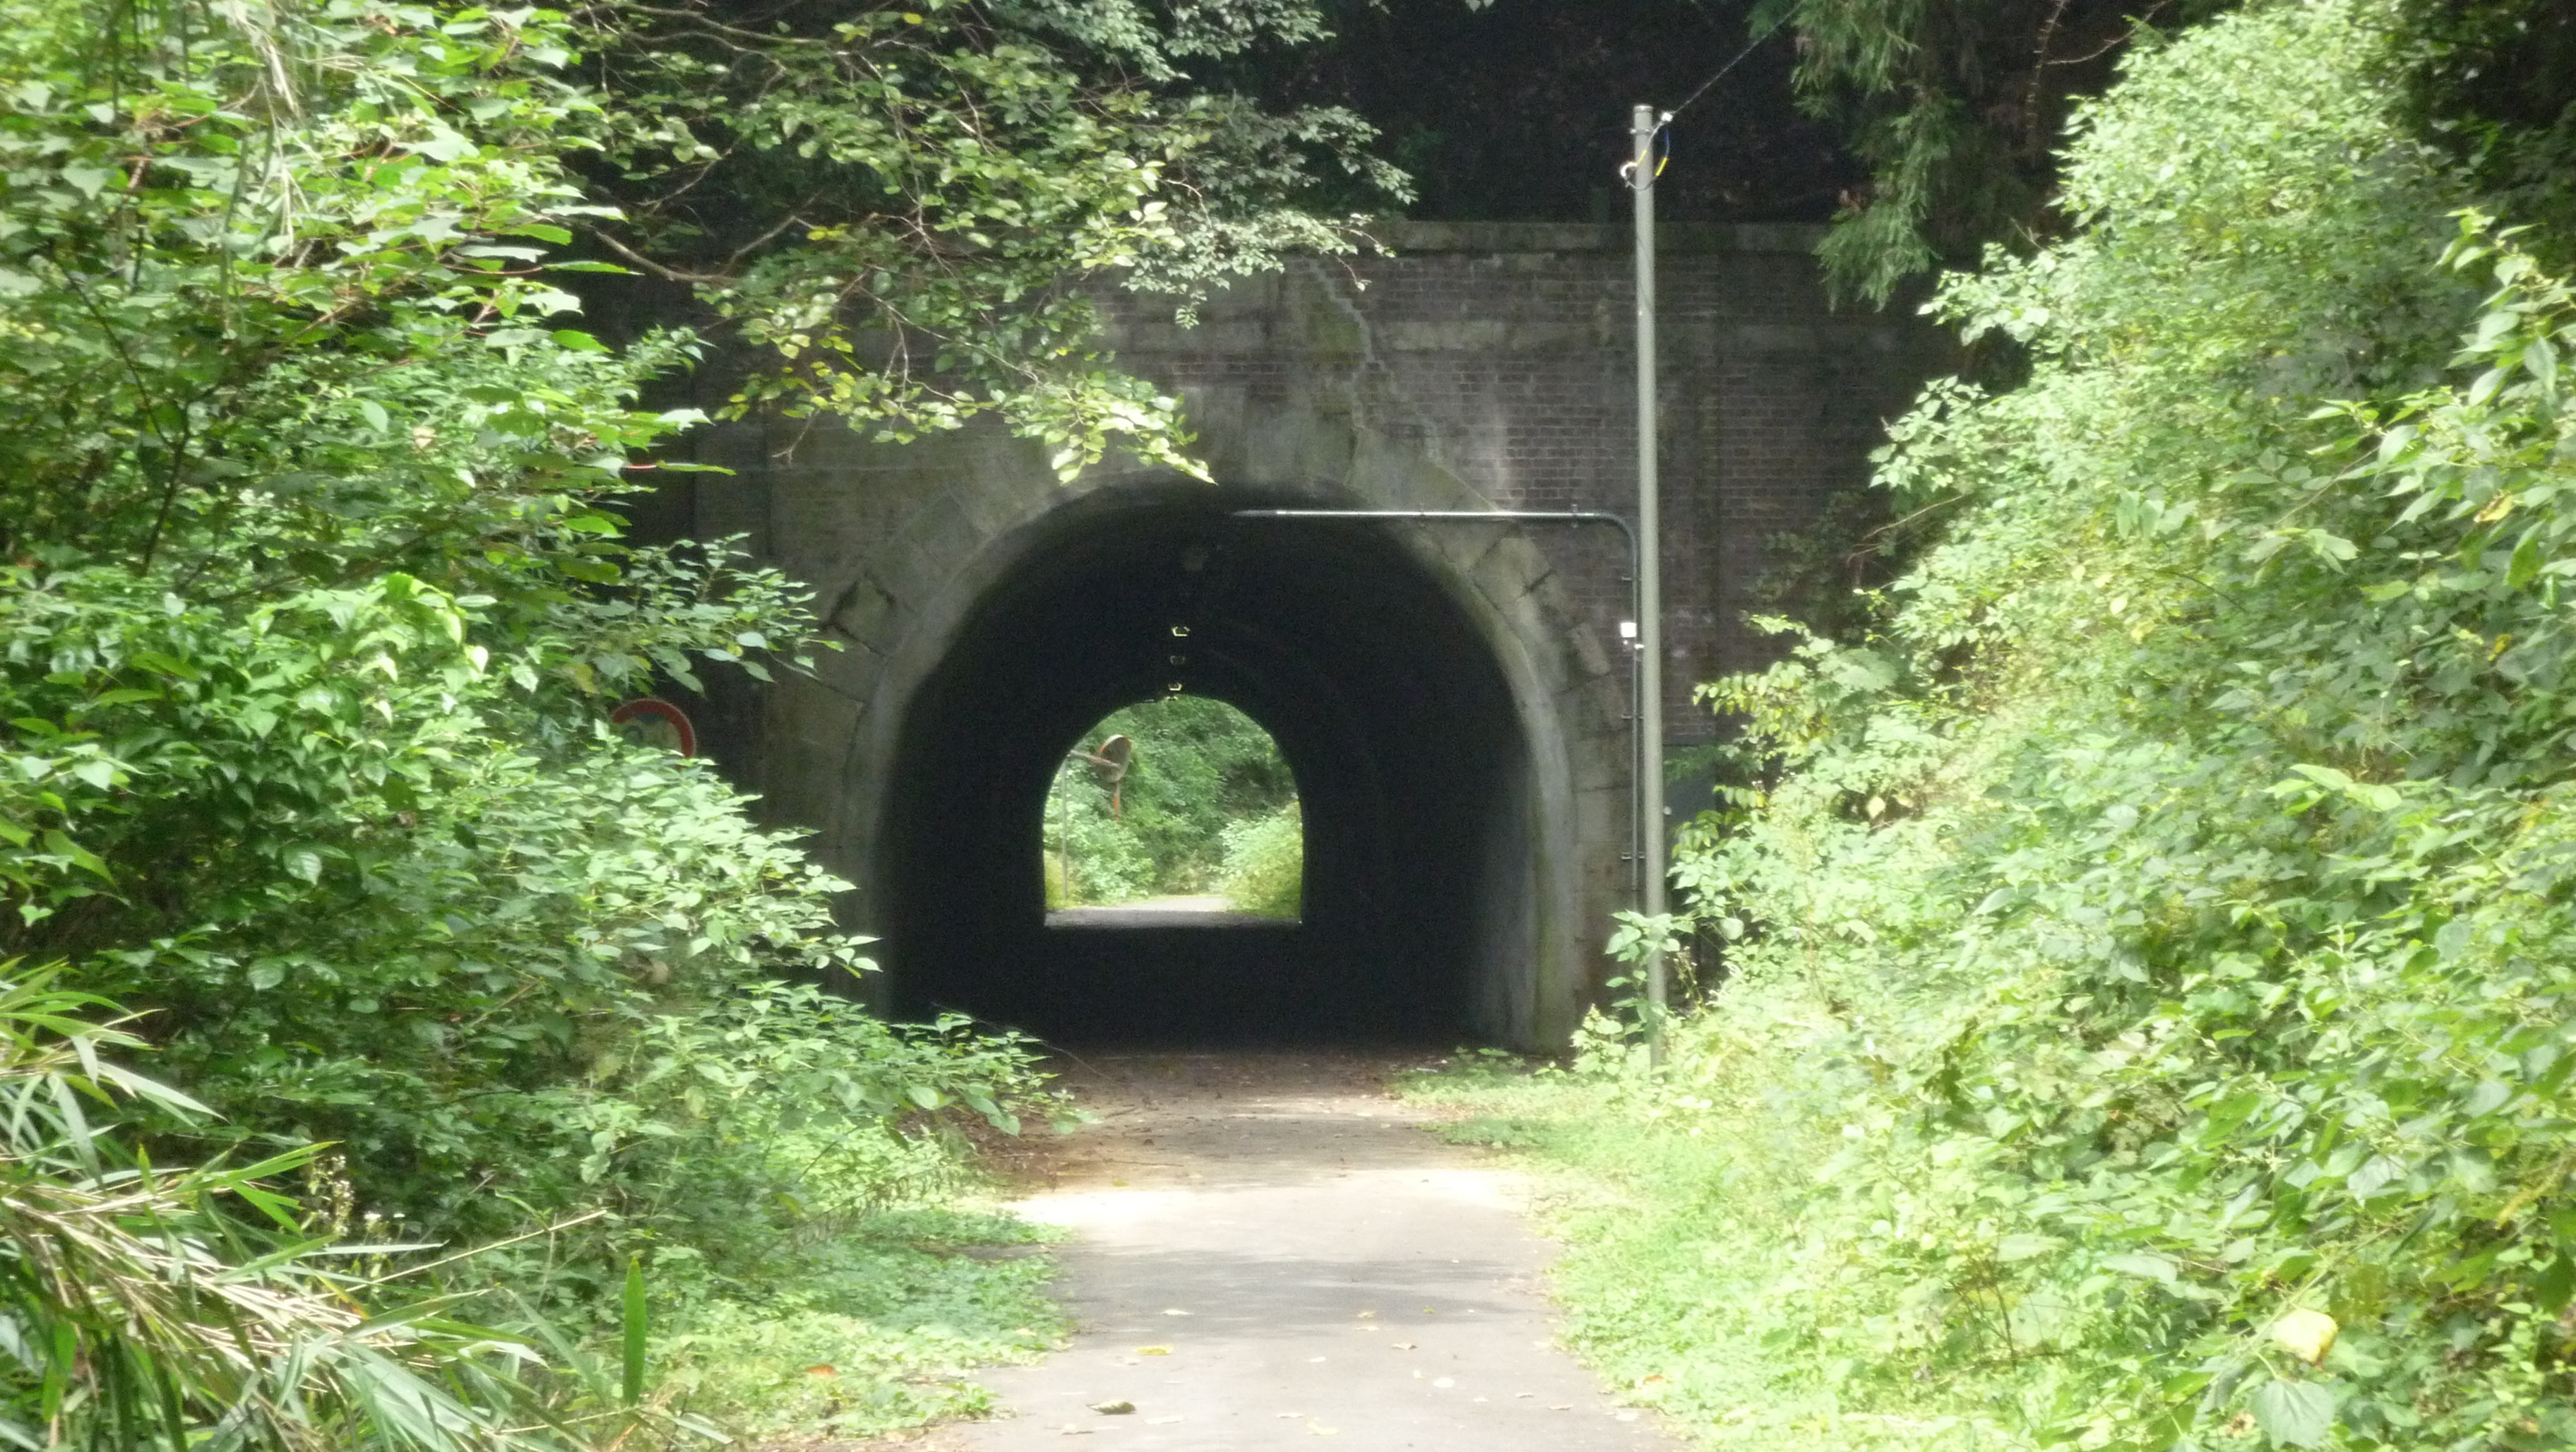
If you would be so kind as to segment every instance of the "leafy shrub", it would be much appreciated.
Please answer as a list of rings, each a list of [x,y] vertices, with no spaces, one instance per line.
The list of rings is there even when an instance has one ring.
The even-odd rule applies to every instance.
[[[1654,1200],[1660,1264],[1626,1238],[1628,1277],[1599,1276],[1584,1334],[1639,1373],[1641,1392],[1730,1444],[2080,1447],[2569,1446],[2576,1207],[2568,1195],[2576,846],[2568,827],[2576,642],[2565,624],[2576,447],[2559,364],[2576,342],[2576,300],[2512,237],[2464,207],[2467,184],[2398,125],[2388,5],[2338,0],[2255,8],[2139,58],[2082,123],[2067,164],[2071,241],[1949,283],[1939,306],[1970,333],[2005,332],[2031,351],[2031,382],[2006,394],[1940,384],[1894,430],[1879,473],[1904,512],[1942,501],[1950,522],[1851,639],[1801,636],[1782,663],[1707,692],[1743,725],[1725,805],[1684,833],[1676,863],[1695,918],[1727,942],[1727,985],[1675,1031],[1666,1073],[1637,1074],[1622,1044],[1587,1061],[1581,1112],[1644,1121],[1632,1192]]]
[[[1272,918],[1296,918],[1301,914],[1304,853],[1301,811],[1294,799],[1269,816],[1228,825],[1223,835],[1225,851],[1222,886],[1233,910],[1243,913]]]
[[[386,1290],[303,1233],[294,1201],[263,1182],[312,1163],[315,1146],[236,1166],[159,1164],[88,1115],[142,1102],[191,1119],[204,1115],[196,1102],[101,1055],[144,1047],[132,1034],[90,1020],[113,1005],[54,986],[43,973],[0,984],[0,1292],[0,1439],[20,1447],[130,1448],[214,1440],[247,1448],[530,1448],[565,1445],[527,1425],[555,1422],[520,1372],[525,1350],[513,1338],[449,1320],[435,1299],[367,1307],[360,1299]]]
[[[600,107],[567,72],[573,34],[563,14],[356,3],[92,8],[0,1],[0,388],[14,404],[0,457],[0,955],[57,966],[63,983],[134,1009],[176,1093],[123,1105],[137,1170],[119,1181],[49,1139],[16,1162],[24,1204],[83,1214],[138,1267],[125,1326],[41,1269],[70,1242],[17,1241],[36,1301],[0,1350],[14,1405],[115,1447],[155,1420],[198,1428],[230,1396],[266,1446],[506,1441],[489,1415],[540,1341],[556,1370],[526,1373],[546,1415],[633,1420],[620,1379],[595,1377],[599,1337],[626,1333],[625,1268],[643,1259],[672,1331],[722,1315],[855,1218],[964,1188],[960,1115],[1006,1127],[1053,1106],[1026,1046],[946,1024],[899,1030],[839,994],[867,964],[830,916],[837,883],[782,834],[758,829],[710,768],[616,741],[602,719],[618,698],[722,669],[800,668],[814,623],[794,585],[717,547],[627,545],[618,509],[653,450],[696,417],[634,408],[644,382],[693,355],[689,338],[651,333],[619,352],[572,328],[566,278],[603,266],[552,254],[596,214],[567,163]],[[320,1245],[389,1230],[444,1254],[388,1261],[525,1338],[425,1322],[359,1329],[355,1282],[315,1271]],[[251,1177],[302,1167],[305,1212]],[[170,1201],[139,1166],[251,1164],[169,1176]],[[187,1362],[237,1330],[249,1360]],[[227,1265],[268,1301],[231,1305]]]

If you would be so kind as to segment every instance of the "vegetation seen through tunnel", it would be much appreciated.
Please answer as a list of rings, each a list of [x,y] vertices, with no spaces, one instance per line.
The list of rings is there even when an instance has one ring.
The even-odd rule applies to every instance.
[[[1303,832],[1295,779],[1271,736],[1244,712],[1215,699],[1177,694],[1124,708],[1099,722],[1063,760],[1049,795],[1043,831],[1047,904],[1050,909],[1121,903],[1162,896],[1219,895],[1238,913],[1277,918],[1297,918],[1302,902]]]

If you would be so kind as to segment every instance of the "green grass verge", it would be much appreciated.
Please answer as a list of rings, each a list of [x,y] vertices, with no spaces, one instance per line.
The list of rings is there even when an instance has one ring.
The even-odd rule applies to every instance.
[[[943,1206],[881,1210],[816,1246],[796,1277],[756,1301],[730,1296],[679,1310],[670,1333],[656,1338],[657,1400],[702,1416],[753,1442],[789,1446],[808,1439],[868,1437],[936,1421],[980,1416],[990,1411],[990,1396],[971,1375],[979,1367],[1029,1361],[1061,1342],[1068,1326],[1044,1291],[1054,1265],[1042,1246],[1057,1233],[998,1210]]]
[[[1500,1151],[1535,1178],[1540,1225],[1566,1247],[1552,1274],[1568,1346],[1600,1375],[1614,1398],[1656,1411],[1699,1446],[1756,1452],[1877,1446],[1973,1447],[1976,1421],[1933,1406],[1893,1408],[1881,1397],[1862,1407],[1839,1393],[1865,1348],[1815,1354],[1816,1331],[1793,1283],[1808,1262],[1793,1208],[1802,1200],[1801,1170],[1829,1157],[1831,1149],[1787,1143],[1783,1120],[1754,1115],[1678,1120],[1641,1113],[1614,1080],[1583,1078],[1487,1054],[1405,1081],[1400,1090],[1411,1101],[1461,1116],[1441,1130],[1449,1141]]]

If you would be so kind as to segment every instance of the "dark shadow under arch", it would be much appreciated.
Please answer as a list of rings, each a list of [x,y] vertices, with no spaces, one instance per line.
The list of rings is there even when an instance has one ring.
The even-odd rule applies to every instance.
[[[1443,1041],[1501,1031],[1483,1020],[1533,982],[1535,889],[1528,748],[1506,680],[1468,614],[1429,572],[1375,525],[1233,520],[1227,511],[1260,502],[1188,485],[1067,504],[1011,542],[1011,565],[966,618],[907,706],[874,858],[894,1010],[907,1015],[952,1009],[1063,1040],[1141,1042]],[[1239,707],[1272,734],[1299,781],[1307,841],[1305,917],[1295,926],[1046,931],[1036,842],[1049,782],[1067,744],[1111,710],[1164,692],[1175,681]]]

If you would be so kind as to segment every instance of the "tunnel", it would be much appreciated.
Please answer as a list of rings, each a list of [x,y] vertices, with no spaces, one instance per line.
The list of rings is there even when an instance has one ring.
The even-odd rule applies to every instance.
[[[1272,501],[1187,483],[1069,502],[1014,535],[904,708],[874,856],[891,1008],[904,1017],[956,1011],[1062,1043],[1178,1044],[1439,1043],[1506,1038],[1534,977],[1535,849],[1530,748],[1503,665],[1459,593],[1385,524],[1240,518],[1231,511]],[[1305,909],[1295,923],[1105,927],[1048,925],[1039,842],[1049,786],[1067,751],[1109,711],[1177,690],[1230,702],[1271,733],[1298,782],[1306,833]]]

